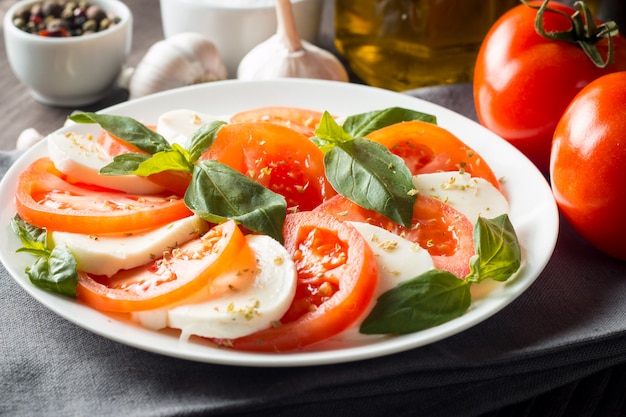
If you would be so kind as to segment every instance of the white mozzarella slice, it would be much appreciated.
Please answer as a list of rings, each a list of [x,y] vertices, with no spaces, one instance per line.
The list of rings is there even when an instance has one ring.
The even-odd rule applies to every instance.
[[[359,222],[351,222],[364,237],[374,252],[379,270],[379,281],[371,302],[361,318],[354,326],[333,338],[333,341],[342,341],[357,342],[361,340],[368,340],[376,336],[359,334],[359,327],[361,322],[372,310],[378,297],[396,286],[401,282],[411,279],[425,272],[434,268],[432,259],[428,252],[417,244],[379,227],[370,224]]]
[[[49,156],[57,169],[67,175],[78,179],[85,183],[95,185],[133,194],[153,194],[161,192],[163,188],[143,177],[134,175],[109,176],[100,174],[100,169],[112,162],[113,158],[106,153],[93,136],[74,133],[54,134],[49,136],[47,142]]]
[[[154,329],[168,327],[182,330],[180,339],[184,340],[193,335],[212,338],[237,338],[251,334],[269,327],[283,316],[290,306],[295,295],[297,276],[296,267],[291,257],[284,247],[270,237],[261,235],[248,235],[247,242],[256,255],[257,267],[252,283],[246,288],[228,292],[216,299],[195,303],[183,303],[168,310],[166,309],[133,313],[133,318],[145,326]],[[233,270],[230,274],[237,274],[241,271]]]
[[[186,147],[189,140],[198,129],[204,125],[213,121],[227,120],[227,118],[202,114],[191,110],[183,109],[177,109],[162,114],[158,119],[156,131],[171,143],[176,143]]]
[[[509,212],[509,205],[505,196],[489,182],[481,178],[471,177],[469,173],[449,172],[436,172],[438,173],[420,174],[413,177],[413,184],[419,193],[436,198],[448,204],[466,216],[474,225],[480,215],[484,218],[493,218]]]
[[[414,277],[434,268],[432,258],[428,252],[417,244],[384,229],[367,223],[359,222],[351,222],[364,237],[374,252],[377,261],[379,272],[379,282],[374,295],[374,300],[383,293],[394,287],[400,282]]]
[[[183,243],[199,236],[208,230],[208,226],[205,221],[194,215],[173,222],[162,227],[131,236],[95,236],[55,231],[49,234],[54,246],[65,245],[72,251],[77,263],[77,269],[91,274],[111,276],[121,270],[134,268],[148,263],[165,252]]]

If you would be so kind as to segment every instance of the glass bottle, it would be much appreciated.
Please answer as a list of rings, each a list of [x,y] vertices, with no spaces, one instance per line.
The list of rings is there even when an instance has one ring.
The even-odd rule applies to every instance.
[[[471,81],[475,59],[482,40],[496,19],[508,9],[519,4],[518,0],[335,0],[335,43],[338,50],[346,59],[351,69],[361,80],[370,85],[400,91],[425,86]]]

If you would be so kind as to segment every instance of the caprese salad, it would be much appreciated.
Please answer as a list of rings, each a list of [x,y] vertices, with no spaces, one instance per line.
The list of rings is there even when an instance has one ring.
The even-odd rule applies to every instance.
[[[266,107],[221,117],[180,109],[166,112],[151,127],[128,117],[83,112],[70,116],[72,123],[98,123],[101,134],[55,133],[47,138],[48,155],[32,162],[19,176],[15,198],[16,213],[12,225],[26,251],[36,259],[25,271],[33,285],[68,296],[103,312],[122,313],[135,322],[152,329],[180,329],[181,338],[204,337],[219,346],[248,351],[283,352],[301,349],[331,338],[362,338],[409,333],[435,326],[463,315],[472,305],[472,288],[485,280],[506,281],[522,268],[522,251],[508,216],[508,203],[497,177],[479,154],[437,123],[433,116],[397,107],[339,118],[326,112],[290,107]]]

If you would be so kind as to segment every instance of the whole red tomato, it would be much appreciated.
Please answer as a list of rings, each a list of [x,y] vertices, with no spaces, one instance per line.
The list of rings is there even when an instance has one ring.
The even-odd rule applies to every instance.
[[[556,128],[552,148],[550,171],[553,193],[562,213],[576,231],[595,247],[612,256],[626,260],[626,193],[623,180],[625,176],[626,156],[626,72],[619,72],[604,76],[594,81],[580,91],[568,107]]]
[[[615,55],[614,63],[604,68],[597,67],[579,45],[571,42],[550,40],[539,35],[534,27],[538,10],[525,5],[519,5],[506,12],[491,28],[483,42],[477,58],[474,77],[474,97],[478,118],[482,124],[513,144],[534,162],[542,172],[548,172],[550,145],[557,122],[572,99],[582,88],[593,80],[607,73],[626,70],[626,39],[619,35],[612,37]],[[572,28],[569,17],[576,11],[569,6],[551,1],[547,4],[550,9],[563,11],[566,15],[545,11],[542,21],[546,31],[566,31]],[[607,55],[607,38],[595,44],[604,59]],[[535,1],[528,4],[539,7],[543,2]]]

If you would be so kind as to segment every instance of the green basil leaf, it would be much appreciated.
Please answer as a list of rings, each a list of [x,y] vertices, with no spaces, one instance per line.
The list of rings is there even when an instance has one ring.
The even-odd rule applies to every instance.
[[[410,280],[402,282],[379,297],[373,309],[360,326],[360,332],[366,334],[405,334],[433,327],[465,314],[471,303],[471,295],[468,283],[449,272],[438,270],[430,270]]]
[[[50,250],[47,243],[47,230],[33,226],[24,221],[16,214],[12,219],[11,226],[21,240],[23,247],[18,249],[17,252],[26,252],[34,255],[36,259],[33,265],[24,269],[33,285],[53,292],[72,297],[76,297],[76,288],[78,280],[78,276],[75,258],[69,249],[65,246],[60,246]]]
[[[85,113],[79,113],[69,116],[69,119],[77,123],[97,123],[105,130],[123,140],[150,154],[154,154],[158,152],[170,149],[171,147],[168,141],[159,134],[150,129],[143,124],[129,117],[108,115],[87,112]]]
[[[186,150],[177,144],[173,144],[172,149],[156,153],[150,158],[144,161],[139,165],[134,174],[142,176],[147,176],[169,170],[182,171],[192,173],[194,169],[194,164],[190,162],[189,155]]]
[[[76,297],[76,290],[78,277],[75,259],[69,249],[65,246],[58,246],[52,250],[49,257],[39,257],[32,267],[26,268],[26,272],[31,282],[38,287],[57,293],[71,297]]]
[[[248,229],[268,235],[283,243],[283,226],[286,215],[287,202],[284,198],[257,183],[248,177],[225,165],[213,160],[206,160],[196,164],[191,181],[184,198],[186,205],[197,215],[210,222],[219,223],[227,219],[234,219]]]
[[[353,137],[344,130],[328,112],[324,112],[324,113],[317,128],[314,133],[316,135],[310,138],[323,153],[326,153],[338,144],[348,142],[353,140]]]
[[[388,109],[374,111],[350,116],[346,119],[343,125],[344,130],[354,137],[363,137],[376,130],[398,123],[407,121],[418,120],[434,124],[437,123],[436,116],[413,110],[398,107],[386,108]]]
[[[151,157],[150,155],[137,153],[124,153],[114,157],[113,161],[100,169],[99,173],[103,175],[115,176],[122,175],[130,175],[135,174],[140,165]]]
[[[189,161],[194,164],[200,157],[211,145],[214,141],[218,131],[227,122],[219,121],[214,121],[204,125],[195,132],[190,139],[188,148],[189,154]]]
[[[333,117],[326,111],[325,111],[315,132],[314,131],[316,137],[332,144],[336,144],[348,142],[353,140],[353,136],[348,133],[343,127],[339,125]]]
[[[479,218],[474,228],[474,242],[476,253],[470,261],[470,272],[466,279],[469,283],[478,283],[485,279],[491,279],[502,282],[511,277],[521,267],[521,248],[515,231],[506,213],[493,219]]]
[[[190,157],[187,151],[178,144],[173,144],[172,149],[159,152],[153,155],[131,153],[123,154],[114,157],[113,162],[100,169],[100,173],[104,175],[137,175],[145,177],[154,174],[169,170],[182,171],[192,173],[195,165],[190,161]]]
[[[14,232],[19,237],[23,247],[16,250],[19,252],[26,252],[38,257],[41,256],[48,256],[49,251],[47,247],[47,233],[45,229],[35,227],[24,221],[17,213],[11,220],[11,226]]]
[[[355,203],[365,208],[373,210],[406,227],[410,227],[412,223],[413,211],[417,196],[414,190],[411,174],[401,158],[393,154],[384,146],[362,138],[359,138],[338,144],[325,154],[324,161],[327,178],[336,191]]]

